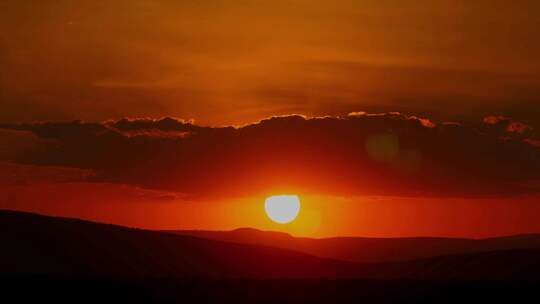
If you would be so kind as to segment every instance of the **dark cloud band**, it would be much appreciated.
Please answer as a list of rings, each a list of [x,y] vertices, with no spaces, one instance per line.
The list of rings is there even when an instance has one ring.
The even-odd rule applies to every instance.
[[[92,170],[92,180],[132,184],[148,188],[177,191],[196,196],[237,196],[258,193],[295,191],[344,195],[454,196],[459,195],[508,195],[538,191],[534,186],[540,178],[540,151],[537,137],[531,127],[505,118],[491,117],[475,125],[464,125],[457,123],[434,123],[428,119],[396,113],[371,114],[357,112],[345,117],[322,117],[310,119],[296,115],[271,118],[240,127],[202,127],[191,122],[171,118],[157,119],[126,119],[96,123],[87,122],[14,124],[0,126],[5,130],[13,130],[33,133],[40,141],[40,145],[24,146],[17,154],[15,161],[26,164],[70,167]]]

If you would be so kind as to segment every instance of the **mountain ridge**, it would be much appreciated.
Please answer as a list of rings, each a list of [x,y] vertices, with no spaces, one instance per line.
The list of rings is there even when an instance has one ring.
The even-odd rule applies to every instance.
[[[469,238],[434,237],[423,236],[413,237],[385,238],[357,237],[348,236],[344,237],[313,238],[305,237],[296,237],[283,232],[265,231],[252,228],[238,228],[233,230],[225,231],[199,230],[166,230],[162,232],[183,235],[188,235],[210,239],[243,244],[255,244],[294,250],[316,256],[360,263],[371,263],[401,261],[405,261],[431,257],[466,253],[485,252],[500,250],[529,249],[540,249],[540,234],[523,234],[475,239]]]
[[[407,279],[440,280],[540,280],[540,249],[510,250],[430,257],[418,260],[371,263],[357,263],[315,256],[297,251],[260,245],[241,244],[162,232],[130,228],[108,224],[100,224],[82,220],[47,216],[13,211],[0,211],[0,244],[5,244],[0,252],[0,278],[41,276],[107,278],[203,278],[207,279],[234,278],[267,279],[281,278],[328,279],[359,278],[380,280]]]

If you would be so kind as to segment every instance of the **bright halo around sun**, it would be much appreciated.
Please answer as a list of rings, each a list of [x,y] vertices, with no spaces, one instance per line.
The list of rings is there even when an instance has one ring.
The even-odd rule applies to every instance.
[[[298,195],[280,195],[278,196],[274,196],[268,197],[265,201],[265,209],[266,213],[271,220],[277,223],[282,224],[286,224],[291,222],[298,216],[300,209],[300,201]]]

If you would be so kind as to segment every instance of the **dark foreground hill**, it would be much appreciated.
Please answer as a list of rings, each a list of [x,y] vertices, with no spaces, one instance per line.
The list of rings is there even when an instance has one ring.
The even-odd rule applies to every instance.
[[[3,303],[223,303],[276,304],[289,303],[293,304],[308,303],[312,304],[347,303],[412,303],[538,303],[540,299],[537,282],[503,281],[436,281],[414,280],[365,280],[343,279],[335,280],[313,279],[272,279],[268,280],[246,279],[221,279],[217,280],[207,279],[155,279],[133,280],[44,277],[26,277],[20,278],[0,279],[0,289]]]
[[[0,251],[0,275],[45,275],[142,278],[151,277],[198,277],[205,278],[238,277],[261,278],[286,277],[312,278],[327,277],[350,277],[359,275],[359,266],[352,263],[320,258],[289,250],[253,245],[236,244],[198,238],[96,223],[72,219],[48,217],[34,214],[6,211],[0,211],[0,243],[3,247]]]
[[[0,243],[2,247],[0,254],[0,275],[38,275],[135,278],[249,278],[267,279],[272,278],[360,278],[379,279],[480,280],[485,279],[514,280],[518,279],[531,280],[540,279],[540,249],[492,251],[432,257],[407,261],[376,263],[357,263],[317,257],[301,252],[273,247],[211,240],[190,236],[128,228],[73,219],[50,217],[27,213],[0,210]]]
[[[320,258],[299,252],[256,245],[237,244],[158,232],[134,229],[70,219],[49,217],[19,212],[0,211],[0,294],[6,303],[42,302],[71,303],[94,303],[98,302],[145,303],[153,302],[176,303],[308,303],[437,303],[504,302],[515,303],[527,301],[537,303],[540,278],[540,250],[521,250],[499,251],[433,257],[411,261],[363,264]]]
[[[168,232],[180,235],[189,235],[208,239],[245,244],[255,244],[299,251],[315,256],[361,263],[369,263],[395,261],[405,261],[432,257],[437,256],[510,250],[533,249],[540,249],[540,234],[517,235],[513,236],[478,239],[426,237],[398,238],[374,238],[352,237],[315,238],[295,237],[285,233],[258,230],[250,228],[243,228],[230,231],[179,230]]]

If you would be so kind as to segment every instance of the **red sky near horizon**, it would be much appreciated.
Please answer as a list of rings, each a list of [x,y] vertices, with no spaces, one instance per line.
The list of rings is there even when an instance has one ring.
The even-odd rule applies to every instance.
[[[0,208],[59,215],[152,229],[232,229],[245,226],[317,237],[347,235],[388,237],[421,235],[471,237],[540,232],[540,224],[537,220],[540,184],[540,57],[538,1],[401,1],[305,1],[163,1],[5,1],[0,4]],[[280,194],[298,194],[303,205],[297,220],[283,226],[269,221],[264,212],[264,198]]]

